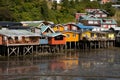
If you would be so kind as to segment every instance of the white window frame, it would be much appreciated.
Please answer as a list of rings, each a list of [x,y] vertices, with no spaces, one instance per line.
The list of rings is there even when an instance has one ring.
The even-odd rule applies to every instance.
[[[88,21],[88,24],[94,24],[94,21],[90,20],[92,21]]]

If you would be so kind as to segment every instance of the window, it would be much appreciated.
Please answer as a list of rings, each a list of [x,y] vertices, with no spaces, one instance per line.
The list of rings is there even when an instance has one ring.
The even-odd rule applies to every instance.
[[[68,33],[67,35],[68,39],[70,36]]]
[[[112,27],[110,26],[112,25],[108,25],[108,28]]]
[[[55,37],[55,40],[63,40],[63,36],[62,35],[60,36]]]
[[[88,24],[93,24],[93,21],[88,21]]]
[[[94,33],[91,33],[91,37],[94,37]]]
[[[107,17],[107,15],[106,14],[102,14],[102,17]]]
[[[107,25],[103,25],[104,29],[106,26]]]
[[[76,36],[76,34],[73,34],[74,39]]]
[[[77,28],[76,27],[72,27],[72,30],[77,30]]]
[[[117,26],[115,25],[111,25],[112,28],[115,28]]]
[[[99,17],[100,17],[100,14],[97,14],[94,16]]]
[[[65,30],[69,30],[68,29],[67,25],[66,27],[64,27]]]
[[[94,24],[98,24],[98,21],[94,21]]]
[[[22,40],[22,37],[20,36],[18,36],[18,40]]]
[[[40,39],[45,39],[45,37],[40,37]]]
[[[106,23],[111,23],[111,21],[106,21]]]

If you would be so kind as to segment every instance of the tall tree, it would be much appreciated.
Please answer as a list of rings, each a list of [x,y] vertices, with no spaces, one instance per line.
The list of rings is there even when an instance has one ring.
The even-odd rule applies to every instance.
[[[43,0],[41,6],[41,13],[44,20],[49,20],[49,13],[47,4],[46,0]]]
[[[108,3],[104,4],[104,7],[103,7],[109,14],[109,16],[114,16],[116,10],[112,7],[112,3]]]
[[[55,10],[57,10],[57,1],[53,1],[52,9]]]
[[[69,8],[70,6],[69,1],[67,0],[63,0],[62,4],[62,8]]]
[[[0,21],[9,21],[13,20],[12,14],[9,9],[5,8],[6,7],[1,7],[0,10]]]

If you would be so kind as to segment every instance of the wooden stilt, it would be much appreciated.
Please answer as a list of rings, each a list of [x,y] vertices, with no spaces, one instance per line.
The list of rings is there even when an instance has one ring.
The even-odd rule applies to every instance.
[[[17,51],[17,56],[19,56],[19,46],[16,48],[18,48]]]
[[[28,47],[23,47],[24,51],[23,49],[23,55],[26,55],[28,52],[29,54],[33,53],[33,47],[34,46],[26,46]],[[31,49],[32,51],[30,51]]]
[[[87,49],[87,42],[85,42],[85,49]]]
[[[13,54],[17,55],[18,57],[19,53],[19,47],[15,47],[11,46],[13,47],[9,46],[7,47],[7,51],[8,55],[7,53],[8,57]]]
[[[75,43],[75,50],[77,48],[76,44],[76,40]]]
[[[70,50],[71,48],[71,41],[70,43]]]
[[[36,55],[38,51],[38,46],[36,44]]]
[[[94,45],[95,47],[96,50],[96,40]]]
[[[7,55],[9,58],[9,47],[7,45]]]
[[[89,50],[91,50],[91,41],[89,41]]]

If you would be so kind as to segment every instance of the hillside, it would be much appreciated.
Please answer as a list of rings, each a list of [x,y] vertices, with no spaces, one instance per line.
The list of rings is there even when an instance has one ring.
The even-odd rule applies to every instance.
[[[106,3],[108,4],[101,5],[97,2],[96,1],[94,2],[89,2],[88,0],[84,0],[80,2],[77,1],[79,0],[72,1],[74,0],[68,1],[69,0],[65,0],[60,4],[55,3],[57,2],[48,2],[44,0],[21,0],[23,1],[19,0],[10,0],[4,1],[6,0],[1,0],[0,5],[0,21],[30,21],[35,20],[33,21],[40,20],[45,20],[52,21],[56,23],[63,23],[75,21],[75,13],[80,12],[85,12],[85,8],[97,8],[104,9],[110,13],[109,17],[110,16],[113,16],[115,13],[115,9],[111,7],[111,3]]]

